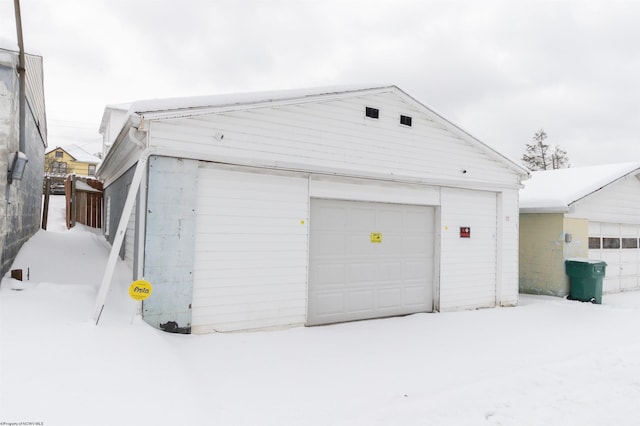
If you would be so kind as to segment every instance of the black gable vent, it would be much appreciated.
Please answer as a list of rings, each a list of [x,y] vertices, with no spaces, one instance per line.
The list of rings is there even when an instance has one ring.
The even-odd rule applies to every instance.
[[[400,118],[400,124],[411,127],[412,125],[412,117],[404,115],[401,115]]]
[[[366,117],[377,119],[379,118],[379,111],[377,108],[367,107],[366,108]]]

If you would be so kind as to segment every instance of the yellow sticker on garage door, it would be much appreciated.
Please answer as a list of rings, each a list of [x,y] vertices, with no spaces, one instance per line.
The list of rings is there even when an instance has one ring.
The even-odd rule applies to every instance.
[[[371,233],[370,235],[370,239],[371,243],[381,243],[382,241],[382,233]]]
[[[129,287],[129,294],[132,299],[137,300],[143,300],[147,298],[151,295],[152,291],[152,285],[148,281],[144,280],[135,280]]]

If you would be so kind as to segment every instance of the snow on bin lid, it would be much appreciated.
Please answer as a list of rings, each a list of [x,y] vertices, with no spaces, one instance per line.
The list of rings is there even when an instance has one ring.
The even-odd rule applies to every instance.
[[[605,263],[604,261],[596,259],[578,258],[567,258],[566,261],[578,262],[583,263],[596,264],[601,263]]]
[[[622,163],[531,172],[531,178],[523,183],[524,187],[520,192],[520,212],[566,212],[571,204],[589,195],[631,173],[640,171],[640,162]]]

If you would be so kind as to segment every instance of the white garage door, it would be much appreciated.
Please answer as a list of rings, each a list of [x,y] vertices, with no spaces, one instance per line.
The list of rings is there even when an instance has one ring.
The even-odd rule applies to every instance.
[[[640,269],[638,265],[640,261],[640,247],[639,243],[640,233],[640,225],[634,225],[598,222],[589,222],[589,258],[602,260],[607,263],[606,275],[603,281],[603,292],[615,292],[633,289],[640,287]]]
[[[434,207],[313,199],[311,203],[309,294],[307,324],[311,325],[432,311],[434,274]]]

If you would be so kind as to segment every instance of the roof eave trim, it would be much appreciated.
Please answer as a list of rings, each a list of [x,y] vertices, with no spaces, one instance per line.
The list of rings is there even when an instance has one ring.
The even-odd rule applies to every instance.
[[[532,213],[568,213],[570,210],[568,206],[551,206],[547,207],[520,207],[519,211],[521,214]]]

